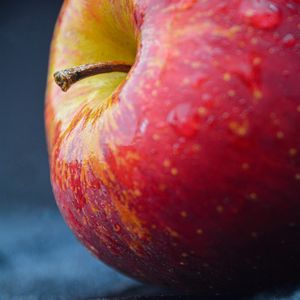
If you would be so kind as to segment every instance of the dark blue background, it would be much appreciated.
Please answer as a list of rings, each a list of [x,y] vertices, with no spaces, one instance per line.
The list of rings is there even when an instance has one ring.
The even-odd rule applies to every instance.
[[[0,299],[85,299],[94,297],[139,295],[145,296],[165,294],[169,292],[152,287],[140,284],[110,269],[91,256],[75,239],[64,223],[56,207],[51,190],[44,133],[43,108],[49,46],[54,25],[61,3],[57,0],[30,0],[24,1],[18,0],[2,1],[0,3],[0,107],[1,111],[0,126]],[[293,293],[289,298],[272,296],[272,291],[270,295],[261,295],[251,298],[256,300],[269,299],[300,299],[300,293]]]

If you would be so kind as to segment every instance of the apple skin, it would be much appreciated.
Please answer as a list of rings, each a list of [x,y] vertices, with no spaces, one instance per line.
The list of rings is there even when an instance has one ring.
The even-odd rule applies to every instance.
[[[300,2],[293,0],[172,1],[168,0],[113,1],[105,0],[77,1],[65,1],[58,20],[52,43],[46,101],[46,124],[52,184],[57,203],[67,223],[80,241],[98,258],[126,274],[145,282],[206,293],[246,293],[299,279],[300,275],[300,17]],[[53,82],[52,75],[55,71],[81,64],[108,60],[122,60],[135,64],[127,76],[120,73],[99,75],[77,83],[65,94]]]

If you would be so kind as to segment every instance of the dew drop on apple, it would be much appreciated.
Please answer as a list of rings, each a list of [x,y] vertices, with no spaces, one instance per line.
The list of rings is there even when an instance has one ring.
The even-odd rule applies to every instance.
[[[147,128],[149,123],[148,119],[144,119],[141,123],[140,128],[140,133],[143,134],[144,134]]]
[[[189,103],[183,103],[178,105],[168,114],[167,119],[168,124],[170,124],[177,132],[179,134],[186,137],[193,137],[197,132],[199,128],[199,118],[197,114],[193,112],[192,107]]]
[[[297,42],[296,38],[291,34],[288,34],[284,36],[282,40],[283,45],[286,47],[290,48],[295,46]]]
[[[242,17],[246,22],[259,29],[271,29],[279,25],[281,21],[281,14],[280,10],[273,1],[267,0],[243,0],[240,7],[240,13]]]

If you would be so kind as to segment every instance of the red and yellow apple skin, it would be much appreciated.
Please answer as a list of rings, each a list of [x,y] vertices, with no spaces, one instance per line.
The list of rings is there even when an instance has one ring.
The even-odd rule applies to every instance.
[[[234,0],[230,1],[160,0],[98,0],[82,1],[65,1],[58,20],[52,44],[46,102],[46,124],[53,190],[59,207],[66,221],[81,242],[101,260],[123,272],[140,280],[173,287],[213,293],[251,291],[300,277],[300,12],[300,2],[293,0]],[[65,94],[55,84],[52,76],[55,71],[82,64],[118,60],[135,64],[129,74],[115,73],[98,75],[78,82]]]

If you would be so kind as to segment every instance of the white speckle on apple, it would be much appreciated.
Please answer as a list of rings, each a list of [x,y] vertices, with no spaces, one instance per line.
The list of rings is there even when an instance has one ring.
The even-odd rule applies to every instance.
[[[282,131],[278,131],[276,134],[276,137],[279,139],[283,139],[284,137],[284,133]]]
[[[246,135],[248,131],[248,122],[245,121],[242,123],[241,124],[235,121],[233,121],[229,123],[229,129],[234,133],[237,135],[242,137]]]
[[[216,210],[218,213],[222,213],[224,211],[224,207],[222,205],[218,205],[216,208]]]
[[[160,138],[161,137],[157,134],[155,134],[152,136],[153,140],[158,141]]]
[[[229,98],[230,97],[234,97],[236,94],[237,93],[233,90],[229,90],[228,93]]]
[[[257,100],[261,99],[263,96],[263,95],[262,91],[256,88],[253,90],[253,97]]]
[[[231,76],[230,73],[227,72],[223,74],[223,80],[226,81],[230,81],[231,80]]]
[[[249,195],[249,198],[252,200],[257,200],[257,194],[255,192],[251,192]]]
[[[165,168],[169,168],[171,165],[171,161],[169,159],[165,159],[163,163],[163,165]]]
[[[198,114],[203,117],[204,116],[207,114],[207,109],[204,107],[202,106],[198,108]]]
[[[199,227],[196,231],[197,236],[198,235],[202,235],[203,234],[203,230],[200,228]]]
[[[185,211],[181,211],[180,215],[181,215],[182,218],[186,218],[187,216],[187,212]]]
[[[241,166],[243,170],[248,170],[250,167],[251,166],[247,163],[242,163],[242,165]]]
[[[178,175],[178,169],[176,168],[172,168],[171,170],[171,174],[174,176]]]
[[[259,57],[254,57],[253,62],[252,62],[254,66],[260,65],[262,61],[263,60]]]
[[[289,150],[289,154],[292,158],[293,157],[297,155],[297,149],[293,148],[290,148]]]

